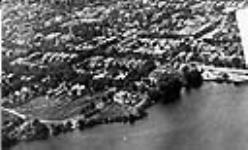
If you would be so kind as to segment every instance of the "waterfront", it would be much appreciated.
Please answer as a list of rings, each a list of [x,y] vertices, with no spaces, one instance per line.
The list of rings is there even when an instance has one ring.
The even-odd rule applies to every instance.
[[[187,92],[183,91],[180,100],[175,103],[167,105],[162,104],[158,104],[148,109],[148,117],[135,123],[134,125],[124,125],[120,123],[116,123],[108,125],[100,125],[93,128],[82,131],[76,131],[55,137],[52,137],[44,141],[38,141],[26,143],[22,142],[11,149],[13,150],[79,150],[83,149],[92,150],[98,149],[109,150],[124,150],[128,149],[143,150],[160,150],[164,149],[175,150],[209,150],[213,149],[224,150],[242,150],[248,147],[248,117],[244,117],[248,115],[248,103],[247,99],[248,93],[248,86],[246,85],[235,86],[232,84],[223,84],[209,83],[204,85],[199,89],[192,90]]]

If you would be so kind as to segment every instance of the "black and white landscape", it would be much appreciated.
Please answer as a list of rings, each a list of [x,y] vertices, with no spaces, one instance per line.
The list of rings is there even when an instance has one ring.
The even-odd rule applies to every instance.
[[[174,149],[178,150],[219,149],[241,150],[248,148],[248,130],[244,127],[248,125],[247,115],[248,79],[248,69],[245,63],[244,50],[236,16],[236,11],[248,6],[248,0],[96,0],[3,0],[1,4],[2,14],[2,83],[1,87],[2,95],[2,148],[13,150],[43,150],[70,149],[74,150],[89,149],[126,149],[151,150]],[[61,138],[65,140],[57,142]]]

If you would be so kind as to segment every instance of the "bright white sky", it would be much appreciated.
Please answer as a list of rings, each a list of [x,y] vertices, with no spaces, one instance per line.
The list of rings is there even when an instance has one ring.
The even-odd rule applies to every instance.
[[[244,51],[244,53],[246,61],[246,66],[248,66],[248,6],[247,8],[238,10],[236,13],[236,17],[238,22],[238,24],[240,31],[240,35],[242,40],[242,44]]]
[[[1,73],[2,67],[2,37],[1,39],[2,35],[2,16],[1,11],[2,11],[0,8],[0,83],[2,83],[1,77],[2,71]]]

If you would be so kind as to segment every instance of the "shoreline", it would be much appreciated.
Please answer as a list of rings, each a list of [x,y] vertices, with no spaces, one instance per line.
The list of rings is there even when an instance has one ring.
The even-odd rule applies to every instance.
[[[17,116],[24,120],[24,123],[18,127],[19,135],[18,139],[12,139],[12,144],[6,147],[11,147],[15,145],[21,141],[31,141],[39,139],[44,140],[51,136],[56,136],[60,134],[72,131],[76,129],[80,130],[84,130],[93,127],[97,125],[113,123],[122,123],[126,124],[127,123],[132,124],[136,121],[141,119],[147,116],[146,109],[152,106],[159,101],[151,101],[151,97],[146,99],[143,99],[133,106],[132,107],[127,105],[125,106],[129,113],[129,114],[112,117],[103,117],[99,116],[87,118],[83,115],[79,115],[75,117],[67,119],[61,120],[52,120],[34,119],[36,118],[31,119],[20,113],[12,109],[4,108],[2,110]],[[206,66],[198,66],[202,72],[201,76],[203,81],[217,82],[219,81],[231,83],[235,83],[238,81],[225,78],[219,75],[217,76],[215,72],[222,73],[223,75],[223,68],[218,68]],[[36,135],[31,135],[29,138],[25,133],[26,128],[30,128],[31,125],[31,129],[40,128],[43,130],[44,134],[41,136],[36,137]],[[240,70],[224,69],[227,70],[225,73],[234,74],[240,74],[244,76],[247,75],[245,71]],[[204,76],[206,72],[213,75],[211,79],[209,76]],[[237,83],[243,83],[248,81],[248,80],[241,80]],[[184,85],[179,87],[180,91],[183,86],[188,87]],[[178,94],[174,93],[173,97]],[[191,84],[190,88],[194,88]],[[167,102],[173,102],[173,100]],[[120,105],[122,104],[117,104]],[[43,131],[38,131],[41,132]],[[2,139],[5,140],[7,139]]]
[[[51,136],[55,136],[78,129],[83,130],[102,124],[117,122],[133,124],[137,120],[141,119],[149,115],[146,110],[150,107],[159,102],[166,104],[172,103],[179,100],[182,88],[199,88],[205,82],[223,82],[239,84],[248,82],[248,71],[221,67],[229,67],[246,69],[236,18],[234,12],[226,12],[226,8],[233,7],[240,7],[244,5],[238,2],[218,3],[195,1],[176,2],[168,1],[134,1],[107,2],[107,3],[98,0],[90,2],[84,0],[82,4],[56,4],[49,2],[41,3],[34,1],[26,4],[14,1],[5,1],[3,5],[3,26],[4,30],[3,39],[2,106],[2,142],[4,147],[10,147],[22,141],[44,140]],[[206,66],[211,64],[218,67]]]

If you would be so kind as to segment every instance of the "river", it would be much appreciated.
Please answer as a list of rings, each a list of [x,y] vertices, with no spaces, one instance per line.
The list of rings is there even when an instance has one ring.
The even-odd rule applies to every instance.
[[[148,117],[135,123],[134,125],[125,125],[120,123],[116,123],[108,125],[102,125],[83,131],[76,131],[55,137],[52,137],[45,141],[25,142],[20,143],[11,149],[14,150],[97,150],[243,150],[248,149],[248,85],[243,85],[237,86],[230,84],[226,84],[206,83],[201,88],[188,91],[182,91],[182,95],[179,101],[175,103],[167,105],[161,104],[157,104],[148,109]]]

